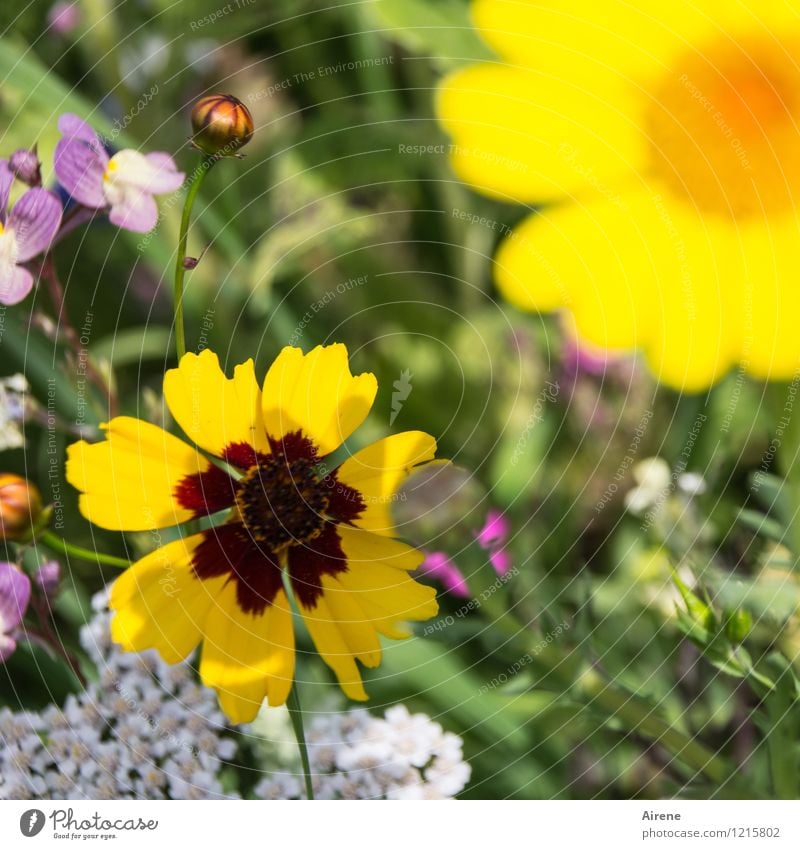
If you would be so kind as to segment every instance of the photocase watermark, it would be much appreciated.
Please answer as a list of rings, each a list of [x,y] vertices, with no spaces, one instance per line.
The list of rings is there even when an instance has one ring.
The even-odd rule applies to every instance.
[[[255,4],[257,0],[234,0],[208,14],[190,22],[189,26],[192,31],[196,31],[212,25],[226,16],[242,9],[249,8]]]
[[[288,342],[289,346],[295,346],[302,336],[305,330],[317,314],[331,303],[339,296],[362,286],[368,282],[369,275],[363,275],[358,277],[354,277],[340,283],[332,290],[325,292],[321,297],[311,304],[296,326]]]
[[[758,491],[763,483],[764,477],[769,471],[776,455],[783,441],[785,432],[791,422],[800,379],[800,375],[796,375],[788,387],[786,400],[776,427],[775,433],[762,457],[762,461],[759,470],[754,474],[751,488],[754,493]]]
[[[729,141],[736,156],[745,170],[752,170],[752,166],[748,157],[747,152],[740,138],[734,135],[734,129],[728,124],[722,111],[717,109],[715,105],[691,79],[685,73],[678,79],[690,93],[692,98],[711,116],[713,121],[719,128],[724,138]]]
[[[255,92],[248,94],[244,100],[250,107],[262,100],[271,98],[277,93],[291,89],[296,85],[301,85],[314,80],[345,72],[349,72],[395,64],[393,55],[385,55],[338,63],[296,73]]]
[[[602,182],[592,167],[582,163],[582,151],[569,143],[563,142],[558,149],[559,157],[572,168],[575,173],[581,177],[601,195],[618,208],[624,210],[627,206],[620,195]]]
[[[107,134],[98,134],[102,142],[108,145],[113,144],[119,135],[127,129],[130,125],[159,93],[159,87],[157,83],[154,83],[147,92],[143,93],[134,105],[122,119],[115,119],[111,132]]]
[[[78,840],[97,839],[107,840],[117,838],[115,832],[146,831],[156,831],[160,821],[153,819],[145,820],[140,817],[119,818],[112,820],[103,817],[96,811],[92,816],[77,819],[73,808],[56,808],[46,816],[42,810],[30,808],[21,815],[19,824],[21,833],[27,837],[33,837],[42,832],[49,818],[54,838]]]
[[[448,153],[452,155],[458,155],[472,158],[488,164],[494,164],[503,166],[512,171],[527,172],[530,170],[530,165],[527,161],[516,159],[484,149],[475,147],[468,147],[455,143],[448,144]]]
[[[461,605],[455,612],[427,625],[423,631],[423,635],[427,636],[433,633],[442,631],[454,624],[456,619],[460,619],[477,610],[503,586],[519,573],[519,568],[515,566],[504,574],[497,577],[493,583],[478,595]]]
[[[483,695],[496,688],[505,684],[523,668],[533,662],[535,657],[554,642],[557,638],[570,629],[570,623],[564,620],[551,631],[534,646],[531,651],[523,655],[513,664],[504,671],[479,688],[478,695]]]
[[[672,469],[669,483],[659,495],[645,515],[640,529],[645,532],[653,525],[666,499],[674,490],[678,483],[678,480],[684,472],[687,466],[702,428],[707,419],[706,414],[698,414],[692,426],[688,431],[686,441],[675,465]]]
[[[413,375],[407,368],[401,372],[399,379],[393,382],[393,390],[391,401],[391,410],[389,424],[393,425],[396,419],[403,407],[405,402],[410,396],[412,389],[411,379]]]
[[[60,463],[61,452],[57,436],[56,395],[57,391],[56,378],[50,377],[47,381],[47,397],[45,417],[47,435],[46,442],[47,468],[47,478],[50,491],[50,499],[53,510],[53,528],[57,530],[64,530],[64,506],[62,500]]]
[[[209,335],[213,329],[214,325],[215,308],[209,307],[204,314],[200,326],[200,331],[196,348],[198,354],[208,347],[208,341]]]
[[[86,423],[87,395],[87,388],[88,384],[87,371],[89,367],[89,354],[88,349],[94,316],[91,311],[86,311],[83,323],[79,331],[79,341],[80,347],[77,354],[76,377],[76,408],[77,412],[75,424],[80,430]]]
[[[112,687],[122,700],[122,704],[117,705],[117,712],[121,713],[126,709],[131,713],[142,719],[158,734],[161,739],[188,751],[195,758],[199,758],[201,752],[198,747],[180,739],[172,730],[163,726],[156,717],[146,711],[141,707],[137,698],[124,687],[119,680],[113,680]]]
[[[596,513],[600,513],[619,490],[619,484],[624,478],[636,458],[650,422],[654,416],[653,411],[648,409],[642,415],[635,429],[625,454],[614,475],[612,480],[606,487],[603,494],[594,507]]]
[[[517,243],[533,260],[547,277],[560,296],[562,305],[566,307],[572,303],[572,297],[560,274],[551,262],[527,236],[522,235],[519,231],[500,221],[465,210],[458,208],[453,208],[450,215],[454,218],[481,226],[501,234],[506,240]]]
[[[697,315],[693,289],[691,271],[686,254],[685,242],[667,209],[660,194],[654,194],[652,199],[659,217],[666,229],[669,237],[673,244],[680,269],[680,276],[681,288],[683,293],[687,319],[690,323],[694,323]]]
[[[536,400],[532,411],[527,420],[524,428],[514,448],[510,461],[512,467],[517,465],[519,460],[523,457],[531,436],[537,424],[543,421],[546,403],[553,403],[557,400],[560,389],[558,382],[546,381]]]

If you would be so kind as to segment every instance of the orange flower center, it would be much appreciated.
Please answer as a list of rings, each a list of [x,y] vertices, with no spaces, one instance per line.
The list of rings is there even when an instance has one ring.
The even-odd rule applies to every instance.
[[[688,53],[676,63],[674,74],[655,88],[645,126],[651,146],[651,164],[655,174],[702,212],[725,214],[735,218],[766,215],[792,208],[794,195],[800,186],[800,38],[790,43],[760,41],[711,45],[702,51]]]

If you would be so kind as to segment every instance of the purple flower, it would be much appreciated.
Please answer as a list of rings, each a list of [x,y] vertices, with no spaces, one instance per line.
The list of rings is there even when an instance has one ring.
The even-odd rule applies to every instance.
[[[29,578],[13,564],[5,562],[0,562],[0,663],[5,661],[15,652],[17,631],[26,612],[30,598],[31,586]]]
[[[9,163],[9,167],[17,179],[31,187],[40,187],[42,183],[41,174],[41,164],[39,160],[35,145],[32,150],[26,149],[20,149],[16,151],[10,156]]]
[[[41,590],[46,596],[51,597],[55,595],[60,581],[60,563],[57,561],[45,561],[39,568],[34,577],[35,581]]]
[[[454,562],[443,552],[430,552],[426,557],[420,568],[426,573],[442,584],[453,595],[466,598],[470,593],[466,579]]]
[[[174,160],[167,153],[157,152],[146,154],[130,149],[125,149],[109,157],[99,136],[89,125],[72,113],[60,116],[58,127],[63,136],[56,146],[54,164],[58,181],[74,200],[86,207],[94,209],[109,209],[109,218],[116,226],[136,232],[145,233],[153,229],[158,221],[158,209],[153,195],[174,192],[184,183],[185,174],[177,170]]]
[[[60,226],[62,207],[55,195],[43,188],[32,188],[25,192],[9,212],[8,207],[11,188],[14,180],[14,175],[7,160],[0,160],[0,304],[9,305],[16,304],[25,298],[32,288],[34,280],[32,273],[21,265],[46,250],[50,245]]]

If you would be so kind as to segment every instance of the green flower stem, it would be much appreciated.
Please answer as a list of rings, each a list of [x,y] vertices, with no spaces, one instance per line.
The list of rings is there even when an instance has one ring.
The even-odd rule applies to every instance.
[[[304,732],[302,710],[299,699],[297,682],[295,681],[292,686],[287,702],[287,706],[292,725],[300,754],[306,792],[308,800],[314,800],[314,796],[307,747]]]
[[[38,535],[39,540],[58,552],[89,562],[95,562],[128,569],[130,561],[110,555],[103,554],[75,545],[64,540],[49,530],[45,530]]]
[[[186,196],[181,220],[179,240],[175,269],[174,290],[174,305],[176,350],[179,361],[186,352],[186,343],[183,310],[185,268],[184,263],[187,253],[188,233],[193,207],[200,188],[205,177],[218,159],[214,156],[204,156],[199,166],[195,171]]]

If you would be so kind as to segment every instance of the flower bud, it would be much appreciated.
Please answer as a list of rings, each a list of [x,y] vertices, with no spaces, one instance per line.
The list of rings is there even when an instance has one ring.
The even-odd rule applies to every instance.
[[[742,608],[728,612],[725,621],[725,635],[731,643],[738,644],[744,641],[752,629],[753,625],[753,620],[750,612]]]
[[[7,540],[24,540],[30,537],[44,514],[41,497],[37,488],[25,479],[13,474],[0,474],[0,538]]]
[[[25,149],[20,149],[11,154],[9,161],[9,165],[10,169],[17,179],[32,187],[38,187],[42,185],[40,163],[35,147],[31,150]]]
[[[204,97],[197,101],[191,113],[193,132],[192,140],[197,147],[209,155],[224,156],[234,155],[238,150],[249,142],[254,132],[253,118],[246,106],[234,96],[216,94]]]

